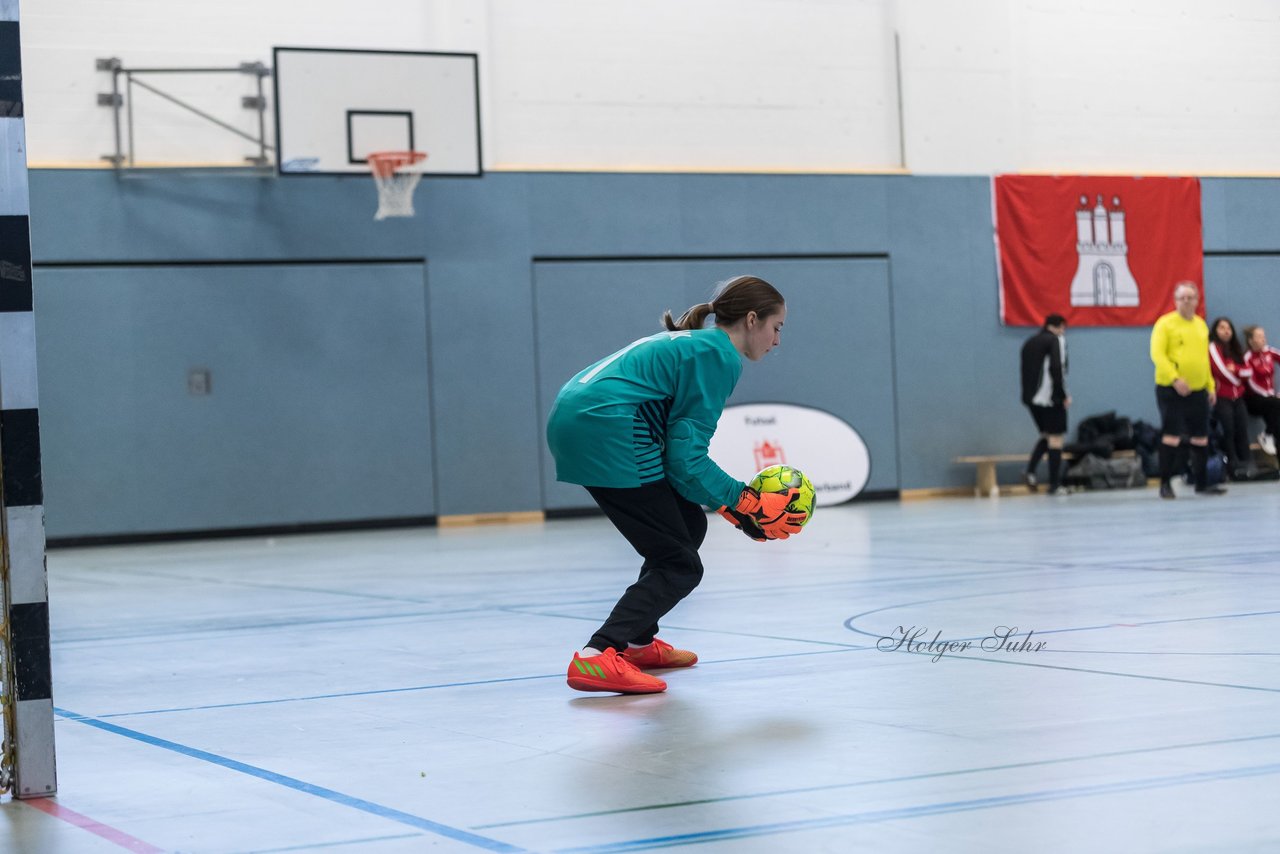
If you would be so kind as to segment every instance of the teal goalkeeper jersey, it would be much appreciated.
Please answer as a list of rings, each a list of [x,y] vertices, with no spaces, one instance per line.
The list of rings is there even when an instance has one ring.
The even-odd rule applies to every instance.
[[[679,494],[696,503],[714,507],[734,504],[745,485],[727,474],[708,457],[708,446],[723,408],[742,371],[741,357],[726,333],[718,328],[665,332],[639,340],[577,374],[558,393],[547,427],[548,444],[556,462],[558,480],[586,486],[624,488],[667,479]]]

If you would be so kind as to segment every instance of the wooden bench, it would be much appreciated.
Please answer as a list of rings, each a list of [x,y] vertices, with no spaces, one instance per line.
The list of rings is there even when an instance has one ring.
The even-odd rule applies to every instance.
[[[999,496],[999,485],[996,478],[996,467],[998,463],[1026,462],[1029,458],[1029,453],[1015,454],[980,455],[956,457],[953,462],[959,464],[971,464],[976,465],[976,479],[975,494],[981,497]]]
[[[975,494],[981,497],[991,497],[998,496],[1000,491],[996,476],[996,466],[1000,463],[1025,462],[1030,458],[1028,453],[1008,454],[978,455],[957,457],[952,461],[957,464],[972,464],[976,466],[976,479]],[[1118,450],[1113,453],[1112,457],[1133,457],[1136,453],[1132,450]],[[1063,452],[1063,461],[1074,459],[1072,454]]]

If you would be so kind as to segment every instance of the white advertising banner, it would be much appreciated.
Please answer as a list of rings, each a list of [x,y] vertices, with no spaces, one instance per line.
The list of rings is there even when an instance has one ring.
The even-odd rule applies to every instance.
[[[730,406],[724,409],[710,444],[710,456],[729,474],[747,481],[757,472],[771,465],[784,464],[800,469],[815,486],[817,506],[838,504],[857,496],[864,489],[870,474],[870,458],[866,445],[853,427],[837,417],[819,409],[791,404],[768,403]]]

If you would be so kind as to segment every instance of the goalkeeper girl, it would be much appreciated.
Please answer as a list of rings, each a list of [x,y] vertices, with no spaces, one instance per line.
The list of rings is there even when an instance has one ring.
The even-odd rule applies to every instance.
[[[785,511],[794,495],[759,493],[722,471],[708,456],[708,446],[726,401],[742,372],[742,359],[757,361],[779,344],[787,309],[780,293],[765,280],[742,275],[723,284],[712,302],[692,306],[677,322],[667,311],[662,318],[667,331],[639,340],[583,370],[560,389],[550,415],[546,434],[560,481],[582,485],[643,560],[638,580],[627,589],[608,617],[568,666],[568,685],[578,690],[644,694],[664,691],[666,682],[642,670],[688,666],[698,661],[695,653],[677,649],[656,637],[659,620],[698,585],[704,572],[698,552],[707,531],[707,517],[700,504],[719,509],[720,514],[754,540],[781,539],[799,531],[806,514]],[[707,316],[714,316],[714,327],[704,328]]]

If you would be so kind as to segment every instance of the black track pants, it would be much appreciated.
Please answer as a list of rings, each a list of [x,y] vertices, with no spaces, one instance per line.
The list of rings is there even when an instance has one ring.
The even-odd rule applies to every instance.
[[[602,650],[610,646],[620,651],[627,648],[628,643],[648,644],[657,633],[659,620],[699,584],[704,570],[698,552],[707,531],[707,516],[702,507],[682,497],[664,480],[632,488],[587,487],[588,491],[613,524],[644,560],[638,580],[629,587],[614,607],[606,622],[593,635],[588,645]]]

